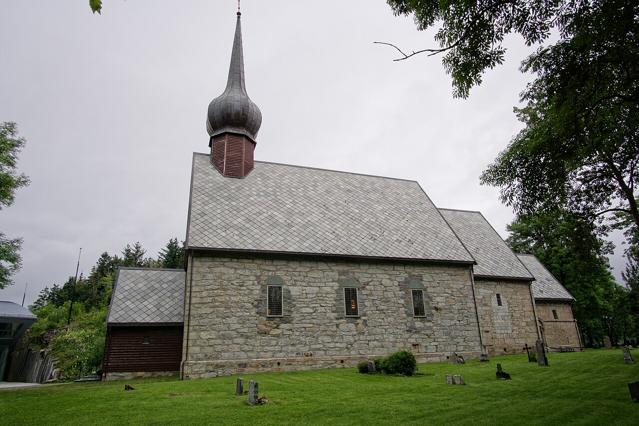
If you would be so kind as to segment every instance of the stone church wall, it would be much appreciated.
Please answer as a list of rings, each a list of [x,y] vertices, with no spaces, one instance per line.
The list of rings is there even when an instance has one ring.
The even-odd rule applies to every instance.
[[[535,320],[533,303],[530,291],[530,282],[520,281],[494,280],[475,280],[477,303],[482,331],[483,342],[490,354],[495,355],[522,352],[525,345],[533,347],[538,338],[538,334]],[[500,303],[498,300],[497,294],[499,294]]]
[[[543,333],[546,344],[551,350],[559,350],[563,347],[577,348],[581,348],[577,325],[570,304],[565,302],[553,302],[537,301],[536,305],[538,317],[541,321],[543,325]],[[557,319],[554,318],[553,309],[557,315]]]
[[[182,373],[184,378],[209,377],[251,371],[270,371],[351,366],[363,359],[382,356],[403,348],[413,351],[419,361],[444,360],[454,351],[469,357],[478,356],[480,351],[479,333],[474,305],[469,267],[387,263],[374,263],[335,261],[280,260],[247,258],[209,257],[196,254],[190,261],[185,298],[185,320]],[[283,285],[283,316],[268,318],[266,310],[266,285],[280,281]],[[344,287],[357,287],[360,317],[345,317]],[[424,289],[425,317],[414,317],[411,294],[412,289]]]

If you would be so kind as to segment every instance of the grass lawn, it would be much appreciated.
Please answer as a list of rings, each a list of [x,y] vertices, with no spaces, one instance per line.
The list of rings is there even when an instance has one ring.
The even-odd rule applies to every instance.
[[[621,350],[590,350],[580,353],[549,354],[550,367],[544,368],[528,362],[525,355],[497,357],[486,363],[471,361],[464,366],[441,363],[420,365],[420,376],[402,377],[358,374],[354,368],[299,372],[243,374],[246,384],[250,378],[258,380],[261,393],[268,395],[269,403],[263,406],[247,406],[246,397],[233,396],[236,376],[186,381],[174,379],[128,381],[136,390],[124,392],[124,382],[49,385],[30,389],[0,391],[0,425],[80,424],[85,425],[108,424],[305,424],[309,423],[338,424],[553,424],[569,423],[590,424],[639,424],[639,404],[630,400],[627,383],[639,380],[639,364],[625,366]],[[467,386],[454,386],[445,384],[446,373],[464,375]],[[513,378],[510,382],[495,380],[495,366],[498,361]]]

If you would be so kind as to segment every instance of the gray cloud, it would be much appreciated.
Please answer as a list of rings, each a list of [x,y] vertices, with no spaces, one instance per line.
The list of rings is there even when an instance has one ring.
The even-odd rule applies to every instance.
[[[235,19],[235,1],[107,1],[102,16],[92,15],[85,2],[67,1],[37,3],[11,1],[4,5],[0,22],[3,70],[0,82],[0,120],[15,120],[28,143],[18,166],[31,177],[32,185],[18,193],[15,206],[0,212],[0,229],[12,236],[24,236],[24,268],[16,277],[16,285],[0,291],[0,299],[20,301],[24,283],[29,282],[28,303],[44,286],[64,281],[74,270],[78,247],[83,247],[82,270],[87,273],[101,251],[117,252],[127,243],[140,240],[153,256],[171,236],[184,237],[192,151],[206,152],[208,140],[205,128],[206,105],[225,87]],[[519,61],[531,50],[515,37],[508,39],[509,54],[506,64],[486,74],[483,86],[474,89],[469,100],[453,100],[450,81],[437,58],[419,57],[395,64],[392,48],[371,44],[376,40],[391,41],[409,50],[433,44],[432,32],[418,33],[410,19],[393,16],[384,0],[304,2],[244,0],[242,17],[248,94],[261,108],[264,118],[256,152],[256,159],[419,180],[437,206],[481,210],[503,236],[512,211],[499,203],[497,189],[479,186],[478,175],[521,127],[511,112],[528,78],[518,72]],[[612,264],[618,267],[624,263],[618,254]]]

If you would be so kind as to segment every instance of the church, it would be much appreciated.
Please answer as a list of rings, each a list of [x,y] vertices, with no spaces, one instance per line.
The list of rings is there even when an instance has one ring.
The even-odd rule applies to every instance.
[[[514,254],[480,212],[437,208],[416,181],[260,161],[253,159],[263,116],[246,92],[240,17],[238,13],[227,84],[223,93],[208,105],[209,153],[193,153],[185,246],[185,269],[119,268],[108,313],[103,375],[104,380],[178,374],[184,379],[209,377],[259,371],[285,371],[318,368],[352,367],[359,361],[383,356],[401,349],[411,350],[419,362],[444,361],[454,352],[470,359],[489,354],[517,353],[541,339],[550,350],[573,350],[582,348],[578,327],[570,307],[574,299],[534,256]]]

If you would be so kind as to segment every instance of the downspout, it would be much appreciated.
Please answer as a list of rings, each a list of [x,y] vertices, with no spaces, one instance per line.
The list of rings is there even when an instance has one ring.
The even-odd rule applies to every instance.
[[[471,281],[471,286],[475,311],[475,313],[477,324],[479,336],[480,346],[480,354],[485,354],[484,349],[482,332],[481,328],[480,321],[476,299],[474,277],[473,266],[471,265],[469,269],[469,273]]]
[[[190,329],[191,308],[192,288],[193,264],[193,255],[191,251],[188,256],[187,271],[186,281],[188,289],[188,302],[185,296],[185,314],[188,306],[188,315],[184,318],[185,338],[182,362],[180,372],[180,379],[184,381],[184,364],[187,362],[188,356]]]
[[[536,305],[532,291],[532,281],[530,281],[529,286],[529,292],[532,305],[537,335],[538,340],[542,340],[542,339],[539,327],[539,322],[538,317],[536,311]],[[547,342],[543,342],[544,344]]]

